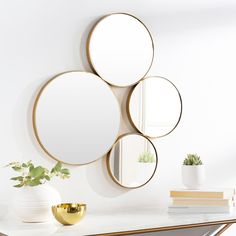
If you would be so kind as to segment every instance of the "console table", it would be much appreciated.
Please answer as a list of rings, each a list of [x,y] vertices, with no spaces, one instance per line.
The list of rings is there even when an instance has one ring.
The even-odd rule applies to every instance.
[[[76,225],[70,226],[63,226],[53,220],[51,223],[23,223],[17,220],[10,219],[2,221],[0,221],[0,231],[3,235],[16,236],[39,236],[43,235],[46,236],[51,235],[59,236],[66,235],[70,236],[89,235],[133,235],[141,233],[156,232],[184,229],[192,229],[196,227],[211,226],[219,226],[216,235],[219,235],[231,225],[236,222],[236,211],[230,214],[168,214],[165,210],[161,211],[156,209],[141,209],[131,210],[122,210],[110,212],[96,213],[88,212],[85,216],[83,220]]]

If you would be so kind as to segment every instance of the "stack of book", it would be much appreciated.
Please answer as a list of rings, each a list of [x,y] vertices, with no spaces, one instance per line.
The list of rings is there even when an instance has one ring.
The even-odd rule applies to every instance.
[[[234,200],[235,190],[233,189],[206,190],[183,190],[174,190],[170,191],[170,196],[172,199],[172,204],[169,206],[168,211],[170,213],[230,213],[234,205]]]

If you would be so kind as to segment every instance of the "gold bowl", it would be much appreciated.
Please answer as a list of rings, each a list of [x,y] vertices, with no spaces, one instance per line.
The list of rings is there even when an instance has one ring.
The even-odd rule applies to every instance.
[[[72,225],[77,223],[82,219],[85,214],[86,210],[86,204],[68,203],[63,203],[58,205],[52,206],[52,210],[53,214],[57,221],[64,225]]]

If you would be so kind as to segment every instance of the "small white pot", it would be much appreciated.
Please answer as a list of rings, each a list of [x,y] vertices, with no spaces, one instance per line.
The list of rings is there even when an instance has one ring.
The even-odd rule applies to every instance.
[[[47,184],[37,186],[33,187],[28,187],[30,186],[20,188],[16,195],[15,204],[16,202],[15,211],[16,209],[16,214],[20,217],[23,222],[45,222],[51,220],[52,218],[51,206],[57,204],[61,203],[61,198],[57,190]]]
[[[182,180],[184,185],[189,189],[198,189],[203,185],[205,178],[205,176],[204,165],[192,165],[194,166],[188,165],[182,165]]]
[[[145,163],[139,162],[138,165],[137,171],[136,175],[137,175],[136,179],[138,180],[140,184],[144,184],[145,183],[150,179],[153,174],[155,169],[156,163]]]

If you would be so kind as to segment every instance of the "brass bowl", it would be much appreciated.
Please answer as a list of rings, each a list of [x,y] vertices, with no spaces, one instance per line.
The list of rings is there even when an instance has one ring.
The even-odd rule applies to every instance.
[[[85,214],[86,210],[86,204],[68,203],[63,203],[58,205],[52,206],[52,210],[53,214],[57,221],[64,225],[72,225],[77,223],[82,219]]]

